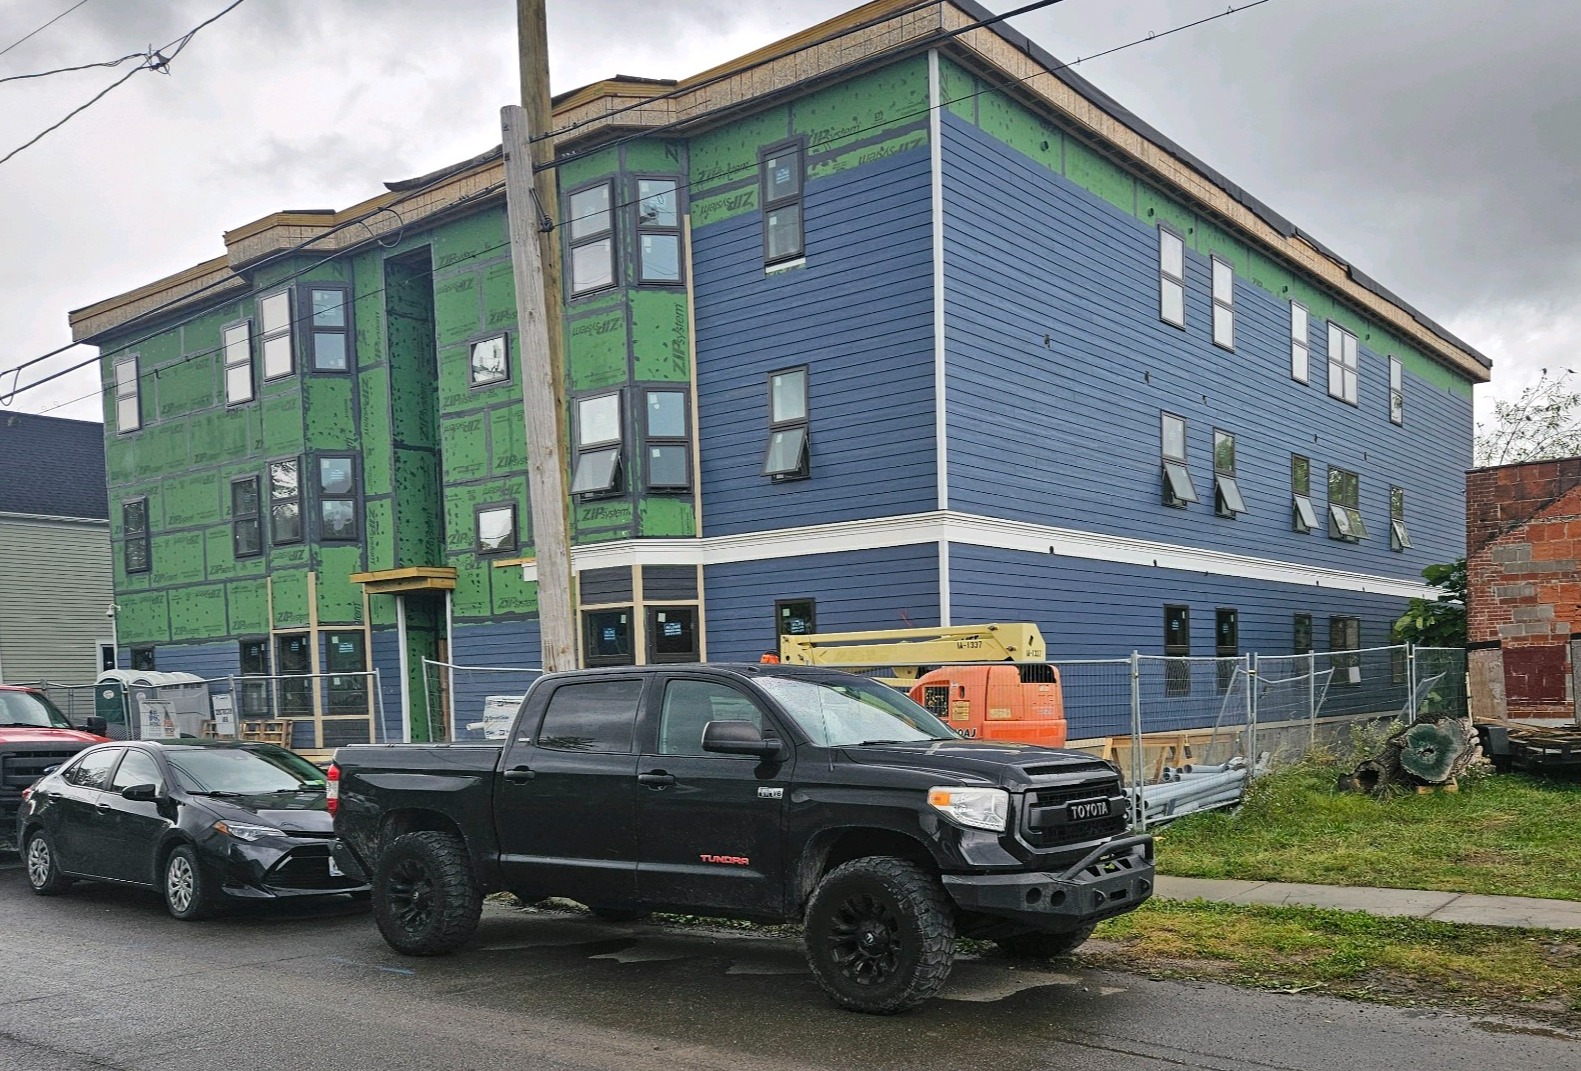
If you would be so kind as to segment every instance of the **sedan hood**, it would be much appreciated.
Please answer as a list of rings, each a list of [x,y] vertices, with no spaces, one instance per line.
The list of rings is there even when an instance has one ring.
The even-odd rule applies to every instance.
[[[205,797],[202,802],[222,819],[246,823],[269,825],[286,832],[330,834],[333,830],[333,818],[327,811],[323,793],[300,793],[293,795],[267,795],[226,798]]]
[[[1114,770],[1107,763],[1081,752],[1006,742],[989,742],[961,739],[957,740],[930,740],[851,746],[841,749],[851,762],[899,768],[957,774],[969,780],[982,780],[1010,789],[1023,788],[1035,783],[1046,783],[1052,778],[1067,779],[1073,776],[1112,775]]]

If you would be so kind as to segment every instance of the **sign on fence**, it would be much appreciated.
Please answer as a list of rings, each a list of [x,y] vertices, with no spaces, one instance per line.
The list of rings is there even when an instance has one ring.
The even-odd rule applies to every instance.
[[[139,739],[165,739],[178,737],[179,733],[175,721],[174,701],[148,698],[140,698],[138,702],[139,724]]]
[[[485,698],[482,722],[468,724],[467,728],[474,731],[481,729],[486,740],[502,740],[507,738],[516,715],[524,697],[520,695],[490,695]]]
[[[237,736],[237,731],[233,696],[228,693],[214,693],[210,700],[214,731],[217,736],[231,738]]]

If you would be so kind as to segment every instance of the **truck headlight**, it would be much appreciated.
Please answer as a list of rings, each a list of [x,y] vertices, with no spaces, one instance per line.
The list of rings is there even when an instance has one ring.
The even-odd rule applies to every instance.
[[[958,824],[971,828],[1000,832],[1006,828],[1009,808],[1009,793],[1003,789],[980,788],[936,787],[928,791],[928,804],[945,814]]]

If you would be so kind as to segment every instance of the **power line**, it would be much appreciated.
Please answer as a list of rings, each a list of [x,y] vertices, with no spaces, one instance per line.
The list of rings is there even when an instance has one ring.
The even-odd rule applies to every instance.
[[[88,0],[79,0],[75,4],[36,29],[25,35],[20,39],[0,50],[1,56],[22,44],[88,2]]]
[[[21,75],[17,75],[0,78],[0,83],[41,78],[59,74],[99,68],[114,68],[131,59],[148,59],[149,53],[145,52],[137,52],[128,54],[114,60],[61,68]]]
[[[0,158],[0,166],[5,163],[96,103],[142,70],[150,70],[168,73],[169,64],[191,41],[197,33],[241,5],[246,0],[235,0],[231,4],[215,15],[159,49],[151,50],[145,57],[144,62],[105,88],[88,101],[31,139]],[[164,54],[168,49],[169,55]]]

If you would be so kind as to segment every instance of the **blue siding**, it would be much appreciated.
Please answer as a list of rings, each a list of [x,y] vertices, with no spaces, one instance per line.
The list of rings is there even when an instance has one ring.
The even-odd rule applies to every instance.
[[[762,213],[753,212],[697,229],[692,239],[704,535],[715,535],[934,509],[935,490],[929,153],[925,147],[806,183],[806,266],[766,275],[762,266]],[[768,439],[767,372],[808,364],[812,479],[774,484],[760,474]]]
[[[778,599],[816,599],[816,626],[822,632],[937,626],[940,622],[937,545],[858,551],[709,566],[705,570],[707,650],[710,661],[757,661],[764,652],[778,649],[774,604]]]
[[[1156,230],[947,113],[944,128],[950,506],[958,510],[1375,574],[1417,578],[1424,566],[1458,557],[1464,550],[1462,471],[1471,465],[1471,400],[1407,375],[1405,427],[1389,423],[1387,357],[1361,344],[1360,405],[1351,408],[1326,394],[1326,324],[1311,323],[1311,383],[1289,379],[1288,303],[1236,274],[1236,352],[1212,344],[1209,259],[1187,251],[1187,331],[1159,321]],[[1312,458],[1314,504],[1323,516],[1328,465],[1360,473],[1362,513],[1371,537],[1357,546],[1291,530],[1289,466],[1293,451]],[[1189,466],[1200,501],[1181,511],[1160,503],[1159,410],[1187,418]],[[1250,512],[1232,521],[1213,515],[1212,437],[1215,426],[1236,434],[1238,481]],[[1401,554],[1388,549],[1389,486],[1406,489],[1406,520],[1416,548]]]
[[[458,666],[497,667],[541,667],[540,623],[534,618],[473,625],[454,624],[452,635],[451,661]],[[471,673],[459,668],[455,675],[451,709],[457,738],[482,739],[481,731],[466,729],[468,725],[481,721],[486,697],[493,695],[523,695],[533,675],[518,673]]]
[[[397,630],[393,628],[372,630],[370,657],[371,668],[379,672],[379,683],[383,706],[383,725],[376,723],[375,732],[379,742],[399,742],[402,738],[403,717],[400,656]]]
[[[240,674],[240,652],[238,642],[230,642],[182,645],[160,645],[155,648],[155,664],[157,672],[188,672],[208,680]],[[216,686],[212,686],[210,691],[226,691],[228,686],[222,681]]]

